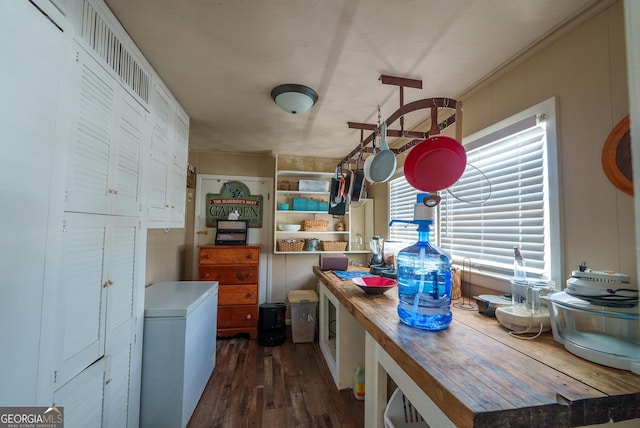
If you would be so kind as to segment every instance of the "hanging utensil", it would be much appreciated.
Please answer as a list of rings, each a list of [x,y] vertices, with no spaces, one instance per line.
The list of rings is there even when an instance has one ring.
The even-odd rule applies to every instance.
[[[376,154],[376,143],[377,135],[375,132],[372,139],[372,146],[373,150],[372,154],[367,157],[364,162],[363,170],[365,179],[371,183],[373,183],[373,180],[371,176],[371,165],[374,158]]]
[[[380,131],[381,138],[380,145],[380,150],[372,161],[370,168],[370,173],[373,183],[382,183],[388,181],[395,171],[397,163],[395,155],[390,149],[386,141],[386,123],[383,122]]]
[[[429,132],[429,137],[418,144],[409,153],[404,164],[404,172],[407,182],[416,189],[426,192],[436,192],[452,186],[462,175],[466,167],[466,152],[461,144],[455,139],[445,136],[440,136],[437,115],[437,106],[435,102],[431,109],[431,128]]]
[[[344,191],[345,181],[343,176],[339,173],[339,169],[340,168],[336,167],[335,177],[331,179],[330,199],[328,213],[335,215],[344,215],[346,211],[346,202],[344,196]]]
[[[360,152],[358,159],[356,163],[356,169],[352,170],[353,184],[350,195],[350,199],[351,203],[357,203],[362,199],[364,186],[364,171],[359,168],[362,157],[362,152]]]

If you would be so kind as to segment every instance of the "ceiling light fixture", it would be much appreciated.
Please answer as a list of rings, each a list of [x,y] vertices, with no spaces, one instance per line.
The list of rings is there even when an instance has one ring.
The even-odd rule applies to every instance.
[[[278,86],[271,91],[271,97],[277,105],[285,111],[293,114],[302,113],[310,109],[318,100],[318,94],[312,89],[306,86],[297,84],[284,84]]]

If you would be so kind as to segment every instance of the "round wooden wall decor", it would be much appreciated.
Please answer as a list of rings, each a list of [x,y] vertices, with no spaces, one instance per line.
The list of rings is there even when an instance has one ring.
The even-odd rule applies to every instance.
[[[634,195],[633,186],[630,129],[630,125],[629,114],[616,125],[607,138],[603,148],[602,157],[602,163],[604,171],[608,178],[617,188],[630,195]]]

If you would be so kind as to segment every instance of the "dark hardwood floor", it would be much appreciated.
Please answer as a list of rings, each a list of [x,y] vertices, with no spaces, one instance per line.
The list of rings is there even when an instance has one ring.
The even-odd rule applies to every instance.
[[[364,401],[357,400],[350,389],[338,391],[322,355],[317,340],[313,343],[291,343],[291,329],[287,326],[287,339],[284,344],[272,347],[263,347],[254,340],[243,337],[217,340],[217,360],[215,369],[189,423],[188,428],[211,427],[229,428],[244,427],[348,427],[359,428],[364,426]]]

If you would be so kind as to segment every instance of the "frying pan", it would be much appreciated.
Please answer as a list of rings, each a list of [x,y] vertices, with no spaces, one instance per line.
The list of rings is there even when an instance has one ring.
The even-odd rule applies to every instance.
[[[360,201],[363,196],[364,179],[364,171],[359,168],[360,161],[362,157],[362,153],[361,152],[356,165],[356,169],[351,171],[352,183],[350,195],[350,201],[356,203]]]
[[[466,152],[461,144],[453,138],[438,135],[439,131],[437,119],[437,106],[433,105],[431,111],[431,119],[432,123],[428,138],[417,144],[409,153],[404,164],[404,172],[407,182],[416,189],[426,192],[434,192],[445,189],[453,185],[462,175],[466,166]]]
[[[372,145],[373,153],[366,158],[364,163],[363,170],[365,179],[371,183],[373,183],[373,180],[371,176],[371,164],[375,156],[376,148],[376,136],[374,133],[372,141]]]
[[[389,148],[386,142],[386,127],[385,123],[382,123],[381,128],[381,149],[375,156],[371,162],[369,173],[373,183],[382,183],[388,181],[395,171],[397,163],[394,153]]]

